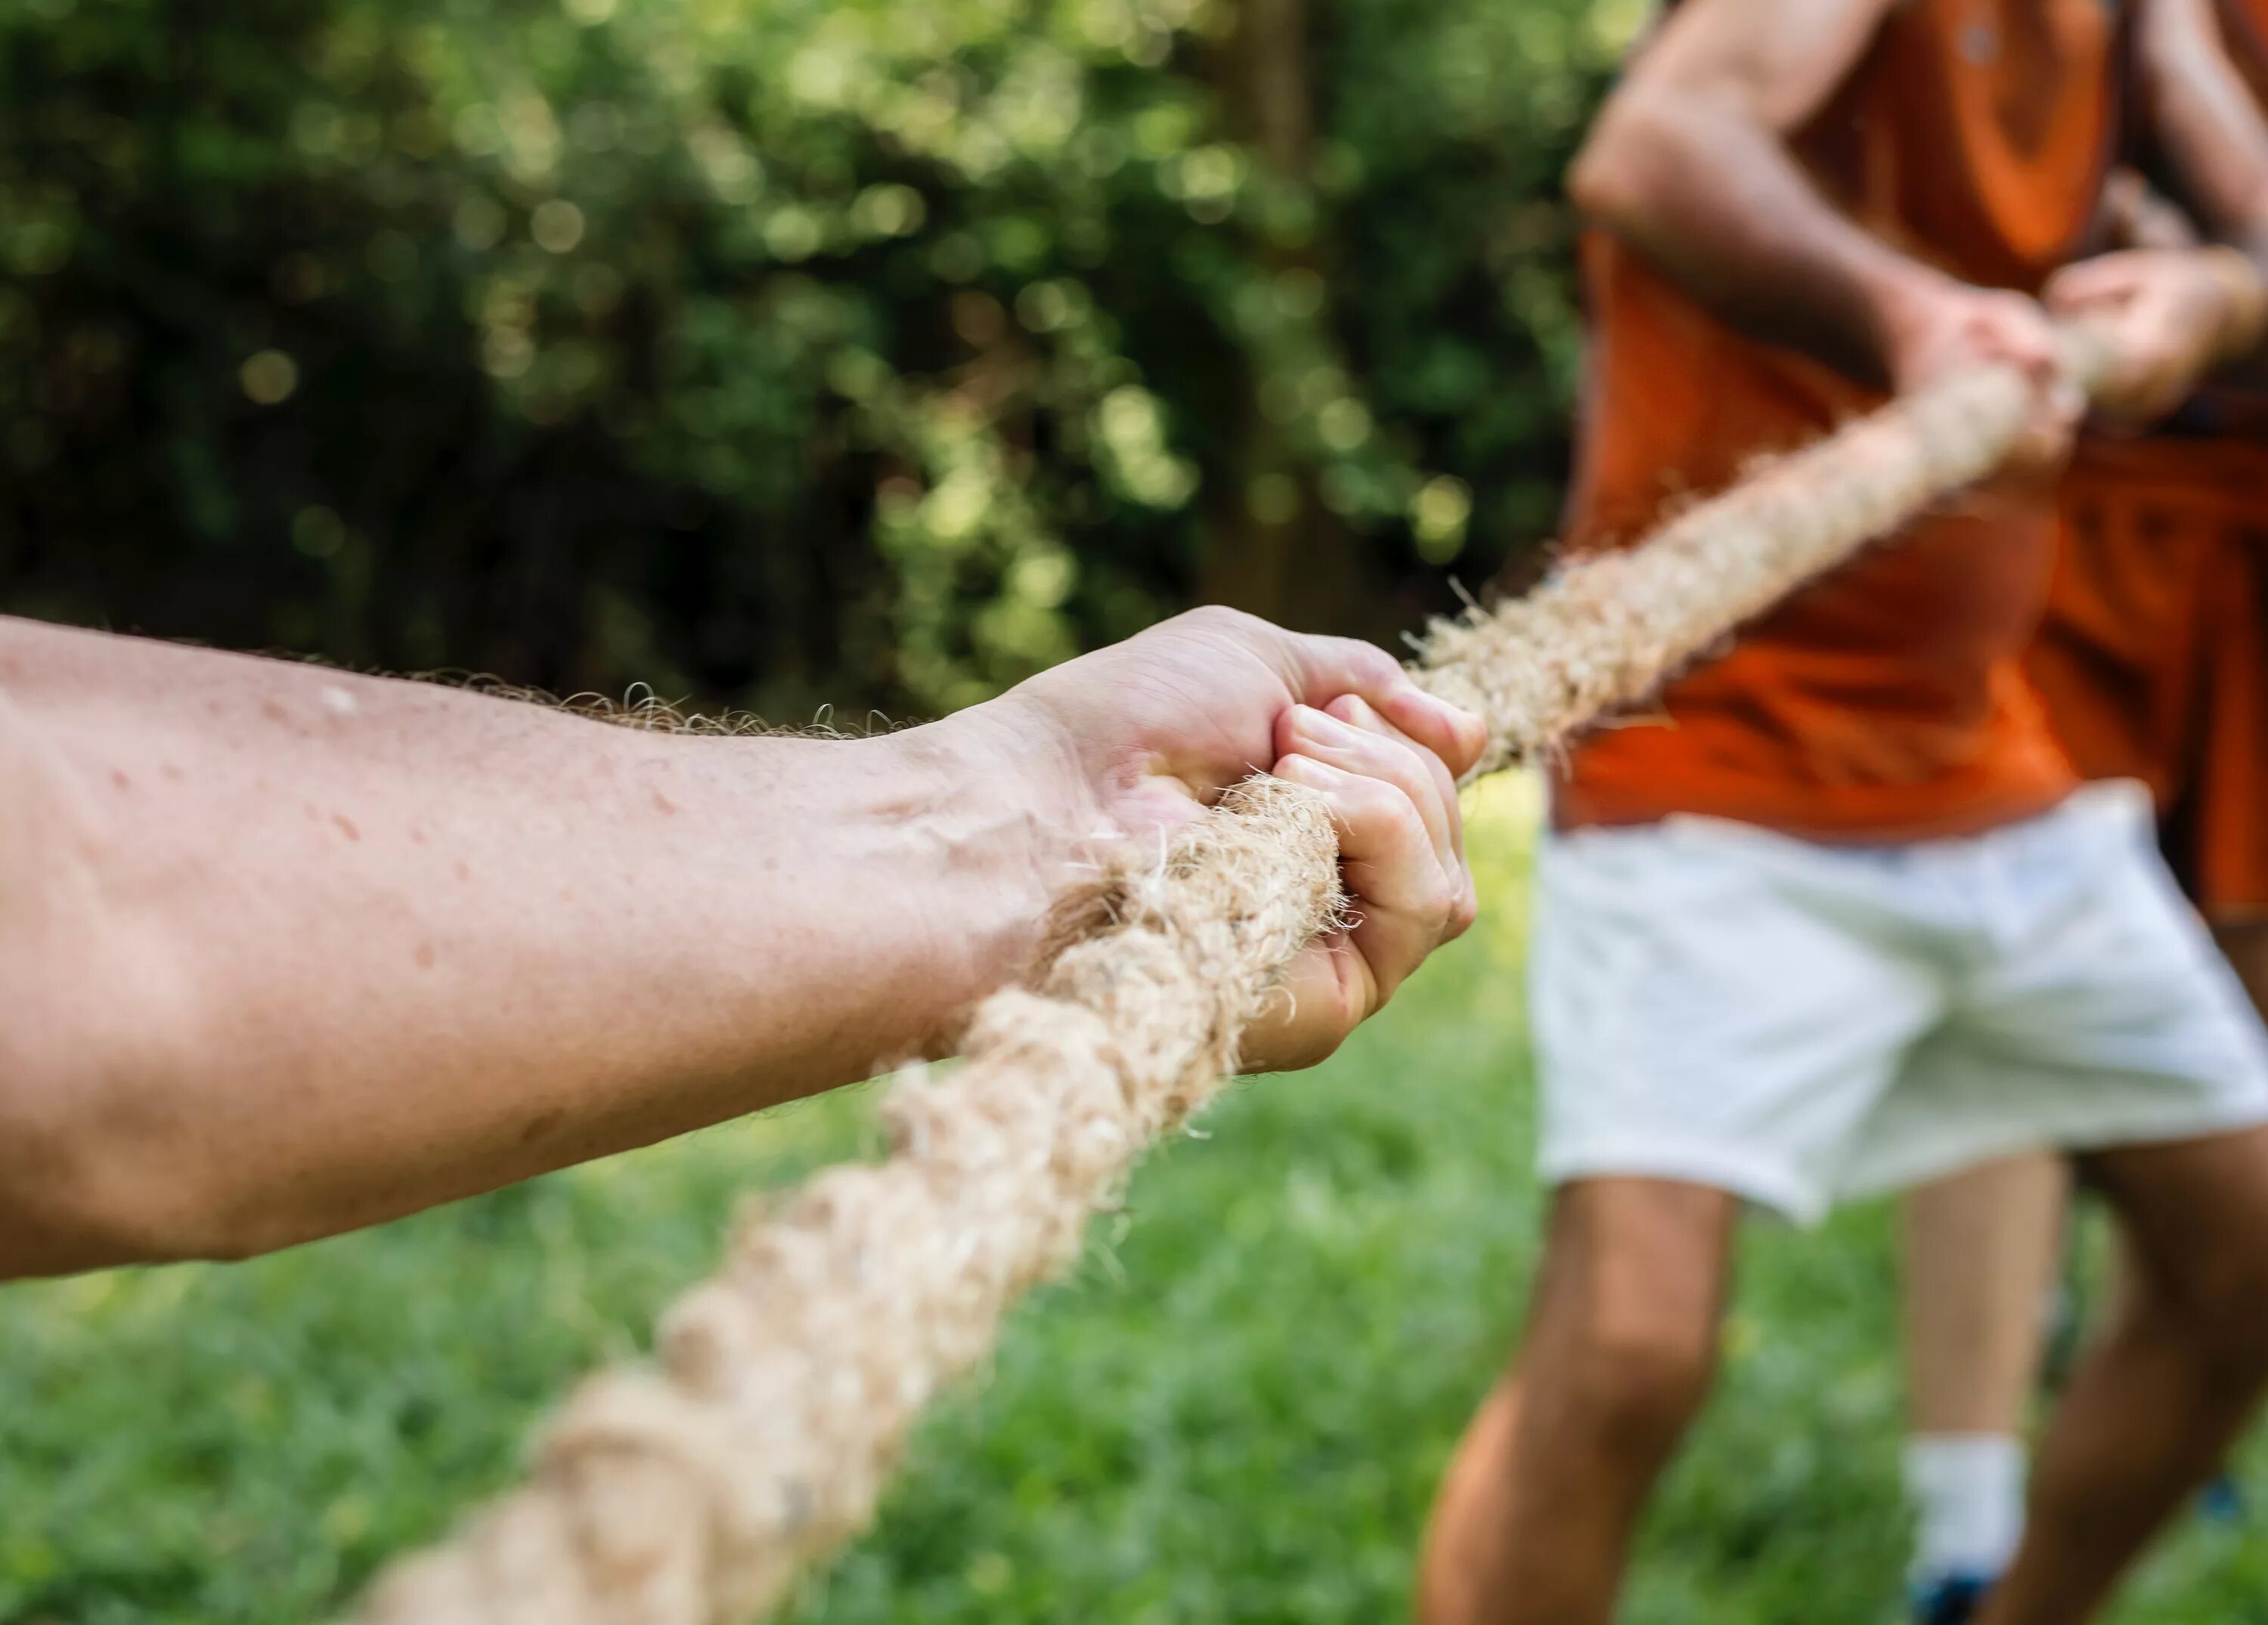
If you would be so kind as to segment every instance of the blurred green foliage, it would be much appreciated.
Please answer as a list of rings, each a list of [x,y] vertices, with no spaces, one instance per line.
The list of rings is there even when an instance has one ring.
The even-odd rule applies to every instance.
[[[618,689],[631,680],[786,715],[825,698],[946,710],[1202,595],[1386,636],[1550,527],[1574,340],[1559,173],[1638,0],[23,0],[0,10],[0,607],[403,669],[464,665],[555,687]]]

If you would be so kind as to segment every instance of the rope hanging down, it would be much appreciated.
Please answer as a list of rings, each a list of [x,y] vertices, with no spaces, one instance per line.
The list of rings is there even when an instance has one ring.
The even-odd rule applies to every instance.
[[[894,1149],[885,1162],[828,1170],[745,1224],[718,1272],[666,1311],[659,1331],[659,1369],[615,1371],[587,1379],[545,1433],[528,1482],[473,1516],[451,1541],[389,1569],[357,1615],[362,1625],[730,1625],[762,1613],[869,1522],[908,1433],[930,1397],[989,1355],[1008,1305],[1076,1259],[1087,1217],[1112,1199],[1143,1150],[1215,1096],[1233,1068],[1236,1036],[1261,1009],[1277,975],[1337,907],[1335,844],[1328,820],[1303,790],[1264,777],[1249,782],[1176,839],[1162,864],[1123,863],[1064,904],[1034,985],[992,995],[975,1014],[960,1071],[941,1083],[916,1069],[899,1082],[885,1108]],[[2014,371],[1991,368],[1887,407],[1683,513],[1637,548],[1568,564],[1529,597],[1432,627],[1418,675],[1433,691],[1485,717],[1491,738],[1482,772],[1551,749],[1609,710],[1633,702],[1790,591],[1998,467],[2026,421],[2028,387]],[[2108,357],[2074,335],[2067,370],[2091,386]]]

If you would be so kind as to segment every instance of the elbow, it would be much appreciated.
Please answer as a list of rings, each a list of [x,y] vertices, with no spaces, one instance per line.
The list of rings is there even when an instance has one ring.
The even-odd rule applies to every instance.
[[[1624,206],[1630,186],[1626,165],[1619,153],[1594,138],[1585,143],[1571,165],[1566,176],[1566,191],[1570,202],[1585,220],[1594,224],[1611,225],[1615,214]]]
[[[1624,235],[1641,236],[1657,211],[1657,177],[1661,173],[1660,148],[1666,133],[1660,117],[1644,107],[1609,102],[1578,153],[1567,174],[1566,189],[1571,202],[1586,220]]]

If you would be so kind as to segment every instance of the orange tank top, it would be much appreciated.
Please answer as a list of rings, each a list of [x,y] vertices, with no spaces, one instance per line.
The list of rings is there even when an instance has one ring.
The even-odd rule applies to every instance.
[[[1830,841],[1906,840],[1974,831],[2043,810],[2074,782],[2021,673],[2021,658],[2041,608],[2056,541],[2051,492],[1979,491],[1806,589],[1745,630],[1725,655],[1669,683],[1653,710],[1580,742],[1557,776],[1554,816],[1564,826],[1646,822],[1681,812],[1721,816]],[[2091,226],[2117,130],[2117,10],[2108,0],[1901,0],[1846,84],[1792,144],[1817,186],[1852,217],[1896,246],[1970,283],[2030,290],[2079,251]],[[1582,433],[1566,527],[1572,550],[1629,544],[1656,522],[1667,503],[1726,487],[1754,456],[1805,443],[1882,397],[1793,350],[1748,339],[1719,322],[1618,239],[1594,232],[1583,247],[1590,330]]]

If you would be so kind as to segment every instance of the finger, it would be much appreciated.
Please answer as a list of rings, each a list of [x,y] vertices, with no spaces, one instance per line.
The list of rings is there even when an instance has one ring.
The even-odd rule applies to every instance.
[[[2004,294],[1980,307],[1976,335],[1983,351],[2043,379],[2052,375],[2058,364],[2058,348],[2054,327],[2041,305],[2023,295]]]
[[[2068,458],[2073,438],[2073,426],[2058,415],[2036,417],[2012,453],[2011,461],[2029,473],[2038,474],[2052,472]]]
[[[1488,729],[1484,718],[1430,694],[1411,681],[1381,696],[1363,696],[1382,718],[1441,762],[1453,784],[1473,768],[1488,746]]]
[[[1342,693],[1357,693],[1373,699],[1410,682],[1399,662],[1381,648],[1363,640],[1285,632],[1279,653],[1283,673],[1299,702],[1320,707]]]
[[[1425,764],[1423,752],[1403,741],[1364,730],[1330,713],[1303,706],[1288,709],[1278,725],[1278,742],[1284,754],[1303,756],[1334,766],[1349,774],[1385,781],[1404,794],[1423,821],[1439,862],[1445,865],[1455,861],[1455,845],[1442,787]]]
[[[2068,312],[2123,299],[2132,292],[2132,266],[2116,254],[2078,262],[2059,270],[2048,280],[2042,291],[2042,304],[2057,312]]]
[[[2059,368],[2037,379],[2034,397],[2023,427],[2009,450],[2008,461],[2013,469],[2029,474],[2049,473],[2066,459],[2088,403],[2085,393]]]
[[[2191,390],[2205,360],[2191,333],[2171,320],[2132,326],[2131,342],[2124,346],[2123,361],[2113,397],[2117,412],[2123,416],[2148,422],[2171,410]]]
[[[1361,640],[1293,633],[1256,615],[1220,605],[1206,605],[1183,612],[1167,625],[1182,627],[1192,635],[1230,646],[1260,660],[1280,679],[1294,701],[1320,706],[1344,692],[1379,695],[1410,681],[1398,662],[1382,648]]]
[[[1259,1015],[1239,1037],[1238,1066],[1246,1072],[1292,1070],[1316,1064],[1333,1054],[1349,1033],[1381,1002],[1367,961],[1343,930],[1321,936],[1295,959]]]
[[[1351,725],[1388,739],[1412,753],[1425,768],[1438,798],[1438,805],[1449,835],[1448,856],[1457,857],[1463,856],[1462,832],[1455,776],[1437,754],[1422,746],[1357,695],[1344,695],[1324,708],[1327,713]]]
[[[1286,634],[1287,678],[1299,702],[1320,709],[1343,695],[1358,695],[1417,742],[1440,757],[1455,778],[1471,768],[1486,746],[1486,728],[1481,719],[1424,691],[1387,651],[1360,640]]]
[[[1437,857],[1420,815],[1407,796],[1385,780],[1351,774],[1305,755],[1292,755],[1278,763],[1278,776],[1317,790],[1323,797],[1339,835],[1344,879],[1360,918],[1348,938],[1368,965],[1381,1004],[1435,947],[1462,929],[1470,918],[1469,877],[1460,864],[1446,870]]]

